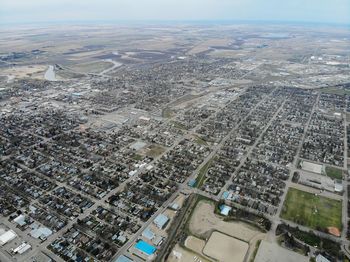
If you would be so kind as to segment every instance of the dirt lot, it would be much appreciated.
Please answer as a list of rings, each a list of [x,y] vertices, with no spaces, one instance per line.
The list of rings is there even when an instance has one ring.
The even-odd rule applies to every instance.
[[[191,236],[188,236],[186,240],[185,241],[185,246],[190,249],[200,254],[201,254],[203,249],[205,245],[206,244],[204,240]]]
[[[281,247],[278,244],[274,243],[270,243],[266,241],[262,241],[259,248],[255,258],[255,262],[280,262],[282,257],[284,262],[294,262],[296,261],[301,262],[305,262],[309,261],[308,257],[304,256],[301,255],[297,253]]]
[[[200,201],[196,207],[194,212],[189,222],[189,228],[192,233],[199,236],[203,238],[209,238],[211,230],[216,230],[227,234],[233,237],[241,239],[247,242],[251,240],[261,232],[249,225],[244,223],[238,222],[225,222],[221,218],[214,214],[214,205],[211,203],[203,201]]]
[[[242,241],[216,231],[212,233],[212,234],[205,247],[203,251],[204,254],[221,262],[243,262],[249,246],[248,243]]]
[[[1,72],[4,75],[9,75],[15,78],[20,78],[29,77],[37,79],[44,79],[44,74],[47,68],[47,66],[43,65],[33,65],[31,66],[18,66],[6,69]]]
[[[177,244],[171,253],[167,260],[167,262],[211,262],[211,261],[204,258],[204,257],[197,254],[181,247]]]

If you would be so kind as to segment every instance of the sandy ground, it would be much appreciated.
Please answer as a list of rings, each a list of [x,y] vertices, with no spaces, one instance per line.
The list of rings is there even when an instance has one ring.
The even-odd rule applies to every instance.
[[[44,79],[44,75],[47,68],[47,66],[43,65],[34,65],[32,66],[19,66],[11,68],[6,69],[1,72],[1,74],[6,75],[8,75],[15,78],[20,78],[29,77],[39,79]]]
[[[238,222],[225,222],[219,217],[214,214],[214,205],[207,202],[201,201],[197,205],[189,223],[189,228],[191,232],[199,236],[208,237],[208,232],[212,230],[216,230],[222,232],[224,232],[229,235],[243,240],[247,242],[253,239],[257,235],[262,233],[250,225],[244,223]]]
[[[275,243],[271,243],[266,241],[262,241],[259,248],[255,258],[255,262],[280,262],[282,257],[284,262],[305,262],[309,261],[308,257],[302,255],[279,246]]]
[[[204,41],[192,48],[188,53],[189,54],[196,54],[205,51],[207,51],[209,47],[214,46],[226,46],[233,40],[229,39],[209,39],[211,40]]]
[[[197,253],[201,254],[203,249],[205,245],[206,244],[204,240],[197,238],[193,236],[188,236],[185,241],[185,246],[190,249],[196,252]]]
[[[181,247],[177,244],[174,248],[172,252],[169,256],[167,260],[167,262],[211,262],[211,261],[195,253],[185,249]]]
[[[183,204],[186,198],[186,196],[180,193],[173,202],[174,203],[178,204],[180,208],[181,207],[182,207]]]
[[[208,256],[216,259],[221,262],[243,262],[246,254],[248,250],[248,243],[242,241],[226,235],[216,231],[212,233],[212,234],[204,248],[203,253]]]

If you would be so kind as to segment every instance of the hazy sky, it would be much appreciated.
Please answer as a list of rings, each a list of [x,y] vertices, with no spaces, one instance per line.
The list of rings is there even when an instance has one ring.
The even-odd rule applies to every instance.
[[[350,0],[0,0],[0,23],[54,22],[67,21],[97,21],[108,20],[113,21],[129,20],[133,21],[150,20],[240,20],[277,21],[313,22],[336,23],[343,23],[350,24]]]

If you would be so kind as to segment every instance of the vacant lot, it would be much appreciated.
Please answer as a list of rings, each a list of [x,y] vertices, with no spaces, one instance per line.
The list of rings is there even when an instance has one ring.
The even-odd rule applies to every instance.
[[[70,67],[74,72],[85,73],[92,73],[96,74],[101,72],[113,66],[114,65],[110,62],[104,61],[101,61],[97,62],[93,62],[78,64],[74,65]]]
[[[299,224],[303,225],[308,226],[315,229],[324,229],[328,227],[335,227],[341,229],[342,224],[341,221],[342,209],[342,205],[341,201],[331,199],[314,194],[302,191],[291,187],[288,191],[281,215],[281,218],[292,221]]]
[[[185,246],[190,249],[196,252],[196,253],[201,254],[203,249],[205,245],[206,244],[204,240],[191,236],[188,236],[185,241]]]
[[[210,261],[200,255],[187,249],[181,247],[177,244],[172,251],[167,260],[167,262],[198,262],[198,259],[203,262],[208,262]]]
[[[219,261],[226,262],[233,262],[231,261],[239,262],[243,262],[245,256],[249,247],[248,243],[242,241],[221,233],[219,232],[213,232],[205,247],[203,251],[204,254]]]
[[[342,180],[342,170],[337,168],[331,167],[326,167],[326,175],[333,179],[337,179]]]
[[[199,237],[204,239],[210,236],[212,231],[215,230],[222,232],[224,232],[229,235],[243,240],[248,242],[261,233],[255,228],[245,223],[237,222],[233,221],[231,222],[227,222],[223,221],[221,217],[217,216],[214,212],[214,204],[206,201],[200,201],[193,212],[192,216],[189,222],[189,229],[191,233]]]

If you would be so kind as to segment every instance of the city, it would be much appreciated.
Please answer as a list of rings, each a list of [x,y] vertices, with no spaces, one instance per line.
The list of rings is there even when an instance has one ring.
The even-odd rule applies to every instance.
[[[42,262],[55,261],[108,261],[119,262],[142,261],[221,261],[225,262],[310,261],[350,261],[349,199],[350,103],[350,41],[348,28],[340,28],[243,24],[225,25],[149,25],[119,26],[115,25],[27,28],[0,31],[0,261]]]

